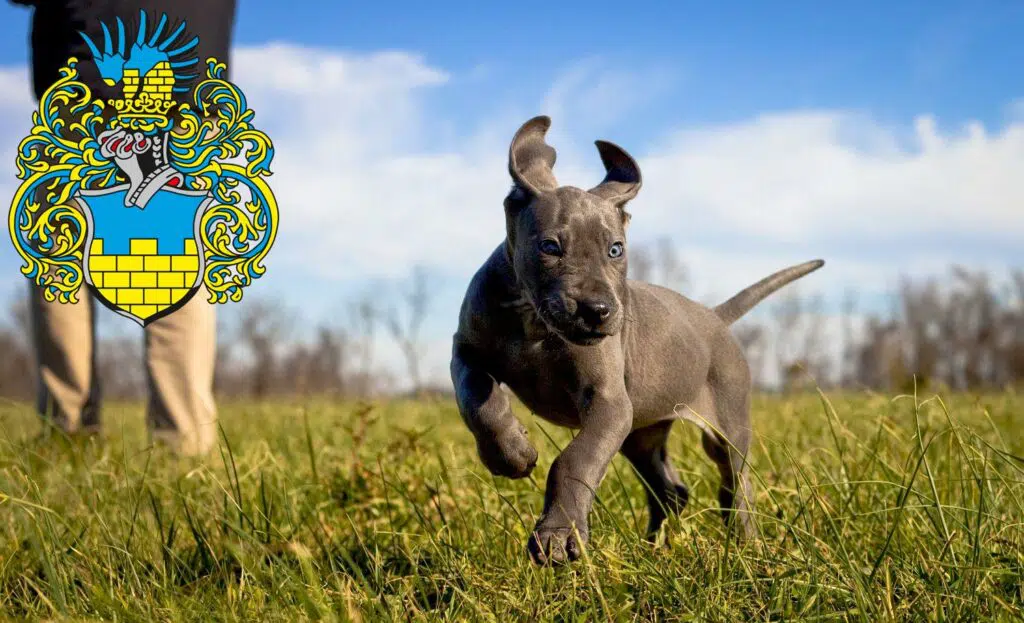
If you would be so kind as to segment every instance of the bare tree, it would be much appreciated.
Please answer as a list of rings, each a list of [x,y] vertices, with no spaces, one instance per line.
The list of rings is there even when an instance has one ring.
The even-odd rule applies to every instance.
[[[664,237],[657,240],[657,262],[660,285],[676,291],[681,291],[685,289],[688,283],[688,271],[678,255],[675,246],[669,238]]]
[[[374,361],[378,315],[372,294],[365,294],[351,304],[349,325],[353,355],[356,360],[356,370],[350,382],[354,391],[361,395],[371,395],[374,391]]]
[[[741,347],[747,360],[751,373],[752,384],[756,387],[762,387],[766,385],[764,368],[766,357],[766,341],[765,328],[761,325],[749,321],[733,326],[732,331],[737,341]]]
[[[802,325],[803,343],[800,358],[803,363],[804,371],[816,384],[823,385],[827,384],[830,377],[830,365],[829,354],[826,349],[825,320],[825,310],[824,299],[819,293],[808,298],[803,311]]]
[[[959,328],[958,342],[963,352],[963,368],[961,373],[960,386],[966,388],[993,385],[993,373],[997,367],[995,338],[998,332],[998,316],[996,296],[992,290],[989,277],[984,272],[975,272],[959,267],[954,267],[953,273],[957,286],[951,296],[950,311],[956,319],[956,324]]]
[[[1024,357],[1024,281],[1019,270],[1011,276],[1009,287],[1001,298],[992,285],[990,275],[954,266],[949,282],[941,283],[935,278],[920,280],[902,279],[897,296],[897,306],[890,320],[870,319],[867,333],[858,348],[856,378],[863,384],[880,388],[894,388],[906,391],[932,382],[955,389],[996,388],[1022,382],[1021,368]]]
[[[996,374],[996,383],[1003,387],[1024,381],[1024,270],[1015,270],[1012,275],[1005,294],[1006,306],[1001,311],[995,340],[999,363]]]
[[[654,283],[678,291],[682,291],[688,283],[688,272],[685,266],[678,256],[675,246],[669,238],[663,237],[658,239],[652,244],[639,244],[631,247],[629,253],[629,275],[632,279]]]
[[[905,378],[904,358],[901,351],[899,329],[897,323],[890,321],[883,321],[873,316],[868,318],[862,342],[855,348],[851,382],[856,387],[880,389],[892,387],[899,379]]]
[[[912,378],[892,378],[894,385],[910,390],[915,380],[922,387],[940,376],[943,360],[955,347],[947,339],[953,339],[957,327],[949,325],[943,317],[943,307],[937,283],[933,278],[919,284],[905,278],[901,280],[899,296],[901,309],[899,326],[903,364],[899,367]]]
[[[314,344],[308,351],[308,376],[309,390],[319,393],[324,393],[336,395],[344,393],[346,389],[346,366],[348,338],[344,331],[322,325],[318,329]]]
[[[0,360],[0,396],[21,400],[28,400],[31,396],[35,380],[32,371],[32,357],[30,351],[24,347],[23,341],[17,332],[2,327],[0,331],[0,349],[5,354]]]
[[[23,294],[22,296],[18,296],[10,306],[9,313],[16,335],[21,336],[20,340],[26,349],[28,348],[32,333],[32,324],[29,305],[29,298],[27,294]]]
[[[628,258],[629,273],[629,277],[634,280],[648,282],[652,280],[654,262],[649,248],[643,245],[636,245],[630,247]]]
[[[824,300],[819,294],[805,299],[801,295],[794,289],[782,296],[780,301],[771,308],[774,322],[773,339],[775,343],[776,364],[781,376],[784,389],[794,389],[816,385],[827,385],[829,380],[830,354],[826,349],[824,329]]]
[[[802,301],[794,289],[782,295],[777,303],[772,307],[772,317],[774,321],[773,338],[774,342],[776,365],[782,377],[783,388],[790,389],[800,376],[801,365],[794,347],[798,338],[797,334],[800,320],[803,310]]]
[[[420,337],[422,326],[429,311],[432,295],[426,270],[418,266],[413,269],[408,285],[400,294],[399,299],[404,311],[400,312],[395,305],[390,307],[383,313],[383,323],[401,351],[405,361],[407,370],[414,392],[418,392],[422,387],[422,375],[421,366],[424,350]]]
[[[263,398],[275,391],[278,372],[278,353],[283,344],[291,325],[286,314],[280,305],[257,299],[245,302],[236,328],[238,333],[237,342],[247,348],[250,359],[248,374],[251,394],[257,398]],[[292,380],[299,380],[296,376],[292,375]]]
[[[237,356],[237,345],[234,339],[226,339],[218,337],[216,346],[214,376],[214,390],[216,394],[236,397],[243,395],[246,389],[245,376]],[[225,319],[226,314],[218,313],[217,320],[217,336],[231,336],[236,332],[230,323]]]
[[[0,363],[0,396],[24,400],[31,397],[34,386],[33,356],[31,348],[31,329],[27,295],[17,297],[9,309],[9,328],[0,327]]]
[[[857,296],[855,290],[847,289],[844,293],[840,310],[842,321],[842,343],[840,355],[837,365],[837,372],[836,376],[838,384],[842,386],[851,381],[855,365],[856,347],[856,337],[854,333],[853,321],[857,308]]]

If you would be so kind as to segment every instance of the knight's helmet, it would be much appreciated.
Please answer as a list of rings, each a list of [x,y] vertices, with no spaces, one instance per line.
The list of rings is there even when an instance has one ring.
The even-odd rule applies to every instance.
[[[131,183],[125,204],[143,206],[148,197],[163,185],[181,183],[183,176],[171,167],[167,157],[167,134],[173,123],[172,115],[178,104],[176,97],[191,90],[189,85],[197,76],[187,70],[199,62],[193,55],[199,38],[186,36],[184,22],[174,28],[161,40],[168,18],[163,14],[152,33],[146,33],[146,13],[141,11],[136,36],[127,57],[125,53],[126,40],[124,23],[118,17],[116,48],[106,24],[102,24],[104,47],[102,52],[86,35],[82,35],[91,50],[101,77],[110,86],[122,83],[124,97],[106,101],[114,115],[110,128],[99,136],[102,155],[115,161]]]

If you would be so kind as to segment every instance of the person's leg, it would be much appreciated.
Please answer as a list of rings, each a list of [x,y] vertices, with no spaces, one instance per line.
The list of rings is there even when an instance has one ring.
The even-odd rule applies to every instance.
[[[86,287],[80,289],[77,303],[47,302],[41,288],[30,282],[30,311],[38,379],[38,411],[43,418],[67,434],[94,433],[100,429],[100,393],[95,364],[95,301]]]
[[[186,305],[170,314],[153,322],[146,328],[146,356],[149,391],[147,421],[153,440],[166,443],[183,455],[198,455],[206,453],[215,445],[217,440],[216,409],[213,393],[213,381],[216,353],[216,319],[214,305],[208,302],[208,293],[202,288]]]

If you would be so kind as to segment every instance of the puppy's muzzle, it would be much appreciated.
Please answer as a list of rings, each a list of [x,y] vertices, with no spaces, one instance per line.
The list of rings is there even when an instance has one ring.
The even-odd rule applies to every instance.
[[[612,316],[614,309],[614,304],[600,299],[588,299],[576,301],[576,314],[586,327],[596,332],[601,330]]]
[[[618,331],[618,305],[611,300],[596,298],[577,299],[556,297],[547,299],[542,307],[541,316],[551,328],[571,342],[583,345],[594,344]]]

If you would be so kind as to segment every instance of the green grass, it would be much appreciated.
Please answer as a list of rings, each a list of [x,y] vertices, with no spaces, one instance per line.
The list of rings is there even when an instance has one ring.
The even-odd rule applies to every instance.
[[[541,462],[529,481],[493,479],[476,459],[474,446],[452,404],[442,402],[221,404],[226,444],[204,462],[183,461],[146,446],[140,405],[108,405],[103,441],[41,439],[38,422],[28,405],[0,405],[0,615],[12,619],[195,620],[468,620],[503,621],[698,620],[961,621],[1020,620],[1024,600],[1024,461],[1024,398],[1010,394],[883,397],[864,394],[754,398],[757,439],[752,455],[763,540],[744,544],[728,540],[714,505],[718,473],[701,451],[696,427],[677,423],[671,446],[673,458],[692,495],[688,509],[665,525],[670,547],[653,547],[640,540],[646,521],[643,488],[620,456],[598,491],[587,558],[567,568],[534,568],[525,554],[525,541],[541,507],[546,469],[570,435],[518,409],[540,451]]]

